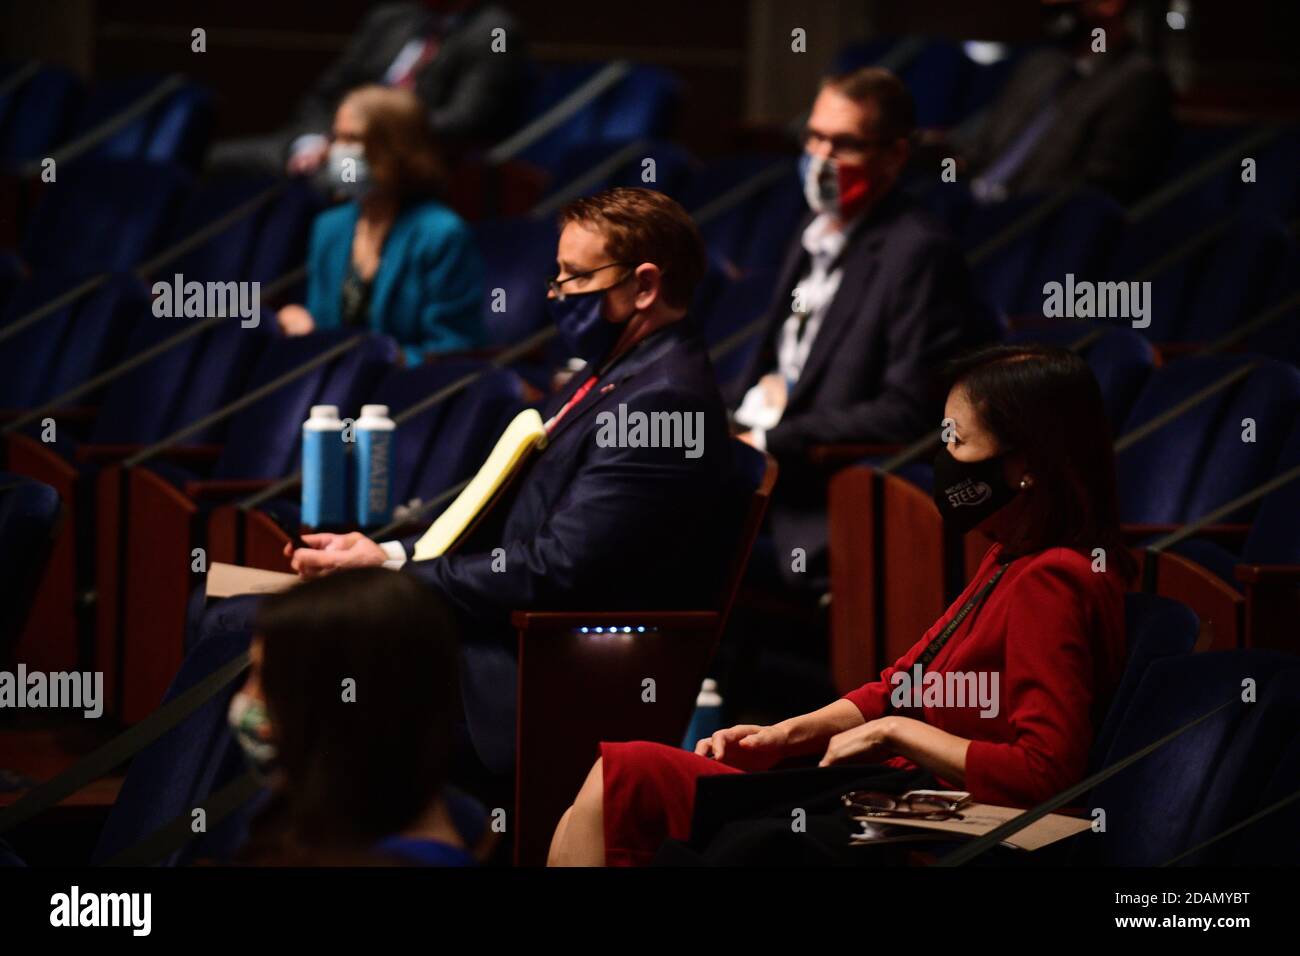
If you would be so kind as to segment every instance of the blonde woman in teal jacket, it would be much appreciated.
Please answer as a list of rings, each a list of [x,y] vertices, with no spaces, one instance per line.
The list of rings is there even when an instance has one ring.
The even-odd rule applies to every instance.
[[[351,200],[319,215],[314,223],[309,248],[306,305],[286,305],[277,315],[280,327],[289,336],[354,325],[387,334],[398,341],[405,364],[416,365],[432,354],[478,348],[488,343],[481,319],[484,268],[467,225],[451,210],[435,199],[441,180],[441,169],[422,104],[410,91],[372,86],[355,90],[342,101],[336,114],[327,170],[331,187]]]

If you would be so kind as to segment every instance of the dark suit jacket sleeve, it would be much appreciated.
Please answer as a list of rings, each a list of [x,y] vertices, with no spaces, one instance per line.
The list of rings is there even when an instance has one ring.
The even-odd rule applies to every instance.
[[[338,58],[329,66],[299,103],[292,126],[294,136],[310,133],[328,133],[332,128],[334,111],[344,95],[358,86],[375,81],[372,62],[375,48],[393,26],[395,12],[393,6],[385,5],[374,10],[362,21]]]
[[[592,432],[590,457],[532,539],[504,542],[505,570],[494,571],[492,552],[450,555],[425,561],[408,561],[402,568],[436,589],[463,612],[488,621],[516,610],[541,609],[574,602],[617,574],[633,553],[649,549],[670,555],[690,529],[685,527],[712,489],[709,476],[719,472],[697,459],[687,459],[681,448],[600,448]],[[718,407],[707,407],[696,398],[665,387],[646,390],[628,401],[629,410],[703,412],[707,420],[720,415]],[[720,418],[708,430],[701,458],[732,454]],[[616,403],[604,406],[616,412]]]
[[[880,390],[870,399],[838,407],[787,416],[766,434],[767,450],[779,458],[803,455],[810,445],[852,442],[900,442],[913,439],[934,422],[930,421],[936,373],[942,362],[970,339],[974,305],[969,294],[970,282],[959,248],[947,240],[935,238],[919,243],[899,268],[886,263],[885,275],[895,268],[896,285],[885,320],[888,356]]]
[[[1080,165],[1082,178],[1122,198],[1133,197],[1141,191],[1165,154],[1165,145],[1170,134],[1172,93],[1167,80],[1160,70],[1153,68],[1143,72],[1125,87],[1124,95],[1113,98],[1112,103],[1100,113],[1093,134],[1086,140],[1087,148]]]
[[[476,18],[460,41],[464,45],[458,54],[463,60],[460,71],[450,89],[450,97],[430,111],[430,120],[435,131],[446,136],[459,137],[493,133],[503,114],[502,104],[515,100],[520,94],[520,80],[524,62],[523,35],[514,18],[503,13],[498,16],[485,15]],[[505,30],[506,52],[494,52],[492,32],[497,26]]]

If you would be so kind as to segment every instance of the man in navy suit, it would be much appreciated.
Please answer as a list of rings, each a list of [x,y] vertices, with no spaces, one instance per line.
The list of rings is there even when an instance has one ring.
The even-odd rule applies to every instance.
[[[726,413],[702,339],[685,314],[705,267],[703,244],[693,222],[678,204],[657,191],[617,189],[573,202],[562,212],[556,276],[550,283],[550,305],[565,345],[587,364],[542,410],[548,431],[547,445],[513,483],[511,492],[452,554],[427,560],[413,559],[416,537],[379,544],[358,533],[304,535],[305,547],[291,553],[293,568],[308,578],[346,567],[382,565],[413,575],[439,593],[466,619],[462,687],[468,730],[482,762],[499,773],[513,767],[515,716],[515,660],[508,615],[515,609],[597,609],[698,607],[713,604],[738,531],[730,517],[738,511],[723,499],[733,463]],[[231,628],[230,609],[210,609],[203,627]],[[237,614],[247,621],[247,601]],[[621,422],[643,427],[608,427]]]
[[[819,444],[908,442],[938,424],[942,398],[935,389],[937,369],[954,353],[994,336],[995,320],[975,295],[961,250],[938,221],[928,215],[896,185],[909,157],[914,107],[905,85],[886,69],[868,68],[825,80],[808,118],[800,167],[805,196],[812,210],[791,245],[778,278],[777,293],[761,343],[733,399],[739,436],[776,457],[782,470],[769,516],[776,566],[789,587],[821,594],[827,583],[825,474],[810,463],[810,451]],[[800,548],[806,563],[796,560]]]

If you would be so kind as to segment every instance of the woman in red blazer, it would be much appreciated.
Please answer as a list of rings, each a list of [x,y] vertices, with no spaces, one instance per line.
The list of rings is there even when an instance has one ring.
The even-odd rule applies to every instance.
[[[1081,358],[1061,348],[1003,346],[980,351],[954,368],[935,471],[935,501],[946,523],[963,532],[978,528],[995,541],[965,591],[927,633],[877,680],[818,710],[767,726],[739,724],[698,742],[694,753],[647,742],[606,743],[580,792],[558,825],[551,848],[552,865],[647,864],[665,840],[689,838],[698,777],[769,770],[789,758],[820,758],[819,767],[865,762],[878,765],[879,788],[929,786],[968,790],[976,801],[1022,807],[1034,805],[1082,779],[1093,736],[1121,674],[1126,655],[1122,595],[1134,567],[1119,534],[1112,442],[1097,381]],[[847,777],[817,770],[800,777],[811,796]]]

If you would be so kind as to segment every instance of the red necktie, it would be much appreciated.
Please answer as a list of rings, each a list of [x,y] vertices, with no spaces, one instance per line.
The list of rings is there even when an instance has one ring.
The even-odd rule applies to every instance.
[[[393,86],[405,89],[410,89],[414,87],[417,75],[436,55],[440,47],[440,42],[436,36],[430,36],[425,41],[424,46],[419,55],[407,70],[393,82]]]
[[[545,425],[548,436],[569,411],[584,398],[597,381],[597,376],[593,375],[577,389],[564,405]]]

